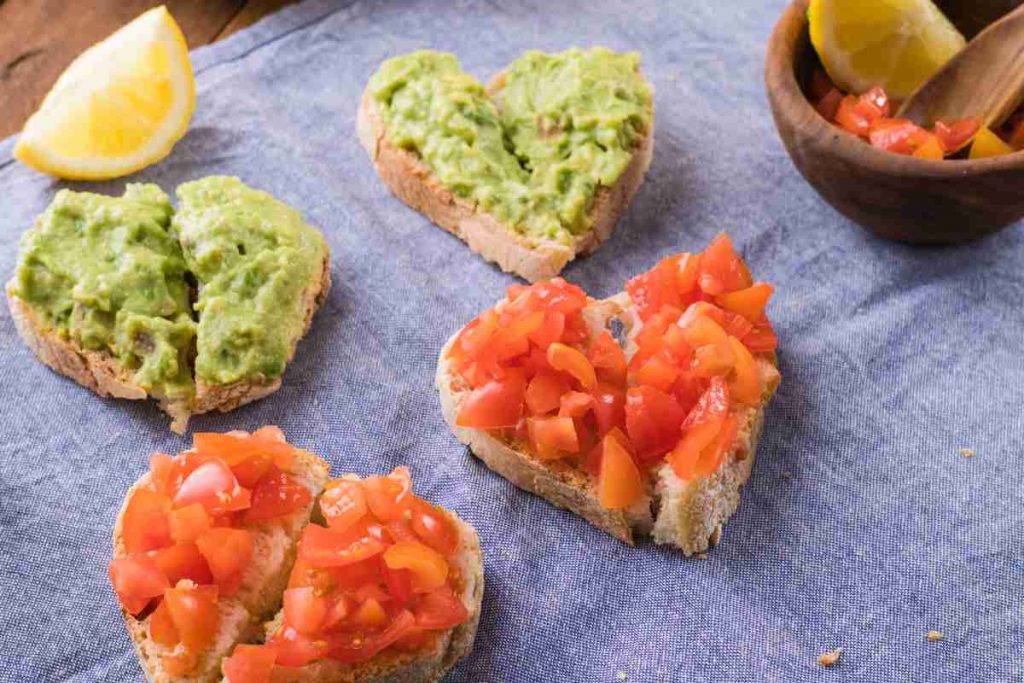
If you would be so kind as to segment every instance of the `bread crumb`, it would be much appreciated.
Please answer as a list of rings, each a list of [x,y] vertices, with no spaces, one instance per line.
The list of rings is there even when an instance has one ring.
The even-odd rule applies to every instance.
[[[967,458],[971,458],[975,456],[975,450],[970,448],[959,448],[959,452],[963,457]]]
[[[824,667],[831,667],[839,660],[844,649],[840,647],[835,649],[835,650],[823,653],[818,658],[818,663]]]
[[[700,560],[706,560],[707,558],[707,553],[705,552],[701,552],[694,555],[695,559]]]
[[[927,639],[932,642],[940,641],[940,640],[944,639],[944,634],[937,630],[929,630],[927,634]]]
[[[622,671],[618,671],[616,675],[617,680],[621,682],[624,682],[628,680],[628,677],[626,673]]]
[[[788,471],[783,471],[781,474],[782,478],[789,479],[793,477],[793,473],[787,470]]]

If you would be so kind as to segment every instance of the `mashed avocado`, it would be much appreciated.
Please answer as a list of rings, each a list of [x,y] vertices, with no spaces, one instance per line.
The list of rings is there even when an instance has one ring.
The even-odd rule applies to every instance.
[[[172,210],[167,196],[155,185],[129,185],[121,198],[62,190],[22,239],[13,292],[60,335],[90,350],[108,351],[134,374],[134,381],[149,392],[170,397],[189,396],[194,392],[188,357],[196,330],[189,307],[189,290],[185,280],[185,264],[179,244],[168,232]]]
[[[251,189],[236,178],[215,176],[180,185],[177,191],[180,207],[173,219],[173,231],[179,239],[189,268],[199,283],[199,295],[195,308],[199,316],[195,369],[197,378],[212,386],[252,378],[274,379],[283,373],[292,345],[303,333],[304,309],[301,293],[313,281],[325,256],[325,242],[318,231],[304,223],[299,212],[264,192]]]
[[[123,198],[62,190],[23,238],[12,292],[60,335],[92,350],[108,351],[133,373],[135,382],[151,394],[189,400],[195,396],[194,377],[214,386],[246,379],[274,379],[282,374],[294,341],[302,335],[304,320],[303,291],[317,275],[327,248],[320,234],[302,221],[299,212],[266,194],[247,187],[236,178],[209,177],[178,187],[180,210],[175,213],[166,194],[154,185],[128,185]],[[198,302],[191,304],[193,284],[199,283]]]
[[[626,168],[635,148],[652,123],[652,91],[639,73],[639,57],[636,53],[618,54],[603,48],[571,49],[555,55],[529,50],[506,70],[503,86],[492,101],[479,83],[462,71],[454,55],[422,50],[385,61],[371,79],[367,88],[379,105],[392,144],[416,152],[446,186],[460,196],[471,199],[524,236],[567,243],[591,227],[588,215],[598,186],[611,186]]]

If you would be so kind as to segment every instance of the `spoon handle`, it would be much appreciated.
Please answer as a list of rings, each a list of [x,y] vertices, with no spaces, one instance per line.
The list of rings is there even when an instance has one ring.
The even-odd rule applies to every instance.
[[[920,125],[931,126],[938,120],[950,120],[976,116],[987,126],[999,124],[1014,111],[1024,98],[1024,4],[983,31],[910,96],[897,111],[897,116],[907,118]]]

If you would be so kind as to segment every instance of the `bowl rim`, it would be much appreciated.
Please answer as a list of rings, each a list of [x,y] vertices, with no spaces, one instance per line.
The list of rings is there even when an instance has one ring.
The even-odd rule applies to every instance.
[[[940,178],[963,177],[1024,168],[1024,149],[1004,156],[977,160],[961,159],[927,160],[877,149],[853,134],[826,121],[811,104],[796,79],[797,47],[803,37],[809,33],[807,10],[810,0],[792,0],[776,24],[770,37],[766,54],[765,71],[766,90],[770,99],[774,101],[776,113],[791,120],[800,117],[812,122],[810,127],[794,126],[802,137],[825,135],[836,135],[833,152],[846,162],[888,174],[904,176],[924,176]],[[809,49],[813,49],[807,35],[806,42]]]

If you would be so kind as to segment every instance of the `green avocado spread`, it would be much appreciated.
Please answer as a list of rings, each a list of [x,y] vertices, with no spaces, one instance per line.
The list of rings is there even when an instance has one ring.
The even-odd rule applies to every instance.
[[[188,355],[197,329],[190,313],[189,289],[185,279],[186,266],[179,243],[168,233],[173,207],[158,186],[130,184],[121,198],[62,190],[22,239],[13,292],[61,336],[91,350],[111,352],[147,392],[170,397],[190,396],[194,390]]]
[[[598,187],[612,185],[621,175],[653,120],[652,90],[639,72],[639,54],[619,54],[600,47],[583,50],[575,48],[558,54],[528,51],[510,65],[491,98],[480,83],[462,71],[454,55],[421,50],[385,61],[371,78],[367,90],[378,104],[391,143],[416,153],[446,187],[472,201],[528,238],[568,243],[591,227],[589,215]]]
[[[172,221],[172,229],[180,241],[186,262],[200,285],[196,309],[198,317],[196,376],[208,384],[226,384],[249,378],[277,379],[283,372],[293,344],[303,333],[305,309],[302,293],[319,273],[326,249],[321,233],[304,222],[299,212],[267,193],[249,188],[236,178],[213,176],[181,185],[177,191],[180,206]]]
[[[107,351],[134,375],[134,381],[152,395],[191,400],[195,392],[194,377],[214,386],[244,379],[270,380],[282,374],[294,341],[302,334],[304,323],[303,291],[318,274],[327,249],[320,233],[303,222],[298,211],[232,177],[209,177],[178,187],[180,209],[175,213],[166,194],[154,185],[128,185],[122,198],[62,190],[23,238],[12,292],[58,334],[92,350]],[[195,283],[198,287],[198,300],[192,305]]]

